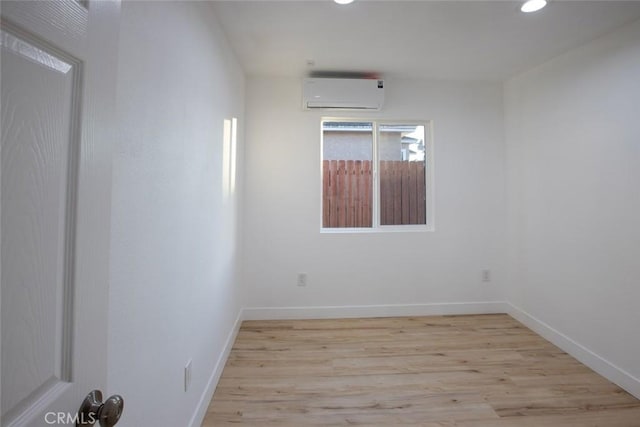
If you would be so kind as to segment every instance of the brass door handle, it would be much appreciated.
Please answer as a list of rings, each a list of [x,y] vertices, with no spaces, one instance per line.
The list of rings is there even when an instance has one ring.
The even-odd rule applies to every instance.
[[[85,398],[78,412],[78,418],[76,423],[76,427],[83,426],[93,426],[97,421],[101,427],[113,427],[119,420],[122,414],[124,406],[124,400],[122,396],[118,395],[110,396],[103,404],[102,399],[102,392],[99,390],[92,390]]]

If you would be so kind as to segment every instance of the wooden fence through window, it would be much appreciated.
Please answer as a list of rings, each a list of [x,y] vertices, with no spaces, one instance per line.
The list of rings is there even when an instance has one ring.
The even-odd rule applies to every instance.
[[[340,227],[372,227],[372,170],[370,161],[358,160],[323,160],[323,227],[331,228]]]
[[[323,160],[323,228],[372,227],[373,191],[372,168],[371,161],[363,160]],[[380,221],[382,225],[426,224],[425,197],[425,162],[389,161],[380,161]]]

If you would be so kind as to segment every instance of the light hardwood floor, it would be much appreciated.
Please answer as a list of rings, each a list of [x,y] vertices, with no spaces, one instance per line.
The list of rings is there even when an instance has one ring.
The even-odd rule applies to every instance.
[[[507,315],[474,315],[394,318],[276,321],[248,321],[243,323],[207,412],[203,427],[237,424],[258,426],[357,425],[408,425],[470,427],[617,426],[640,427],[640,401],[597,374]]]

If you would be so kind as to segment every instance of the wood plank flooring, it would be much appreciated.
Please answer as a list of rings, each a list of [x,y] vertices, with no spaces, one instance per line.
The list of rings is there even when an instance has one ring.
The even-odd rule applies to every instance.
[[[640,427],[640,401],[580,363],[507,315],[473,315],[393,318],[275,321],[244,321],[202,425],[208,427],[235,424],[258,426],[370,425],[390,426],[407,425],[461,427],[514,427],[569,426]]]

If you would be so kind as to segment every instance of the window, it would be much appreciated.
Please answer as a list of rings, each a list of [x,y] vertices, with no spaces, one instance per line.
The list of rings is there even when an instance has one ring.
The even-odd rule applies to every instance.
[[[433,228],[432,179],[433,162],[430,124],[426,122],[401,122],[376,120],[330,119],[322,119],[322,230],[375,230],[380,231],[403,230],[428,230]]]

